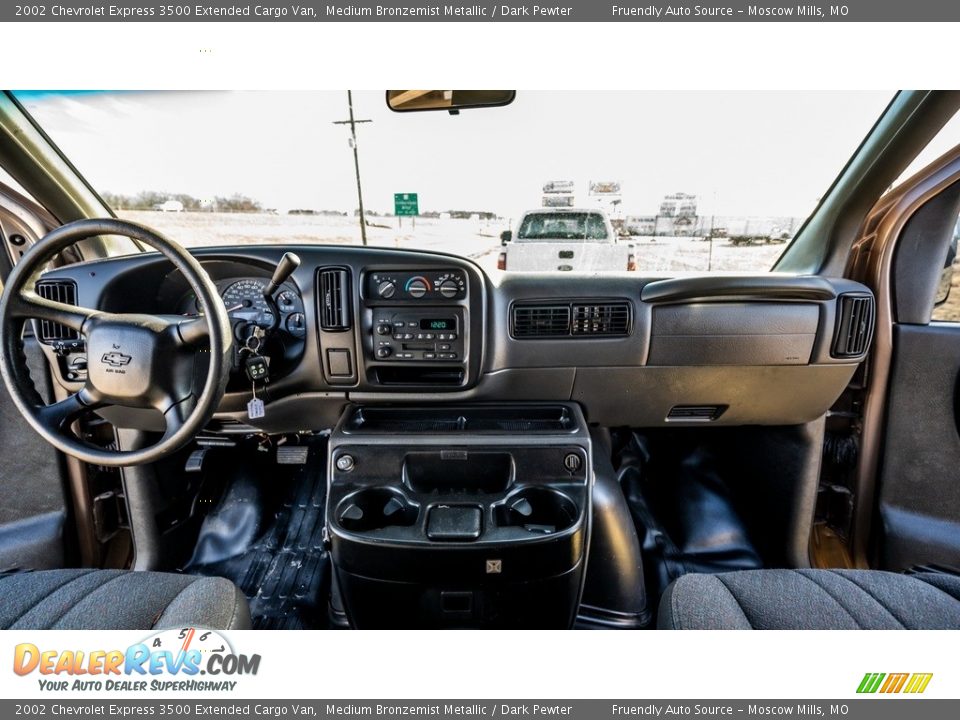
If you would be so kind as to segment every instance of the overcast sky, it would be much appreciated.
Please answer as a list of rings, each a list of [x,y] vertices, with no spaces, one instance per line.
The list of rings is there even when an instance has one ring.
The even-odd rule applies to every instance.
[[[541,185],[548,180],[575,180],[578,204],[585,204],[588,180],[621,181],[625,214],[654,214],[663,195],[677,191],[698,194],[702,214],[806,216],[891,99],[892,93],[828,92],[520,92],[510,107],[461,112],[396,114],[387,109],[382,92],[354,92],[355,117],[374,121],[357,127],[365,204],[373,210],[392,211],[393,192],[418,192],[421,211],[457,209],[491,210],[508,217],[540,204]],[[144,190],[182,192],[202,198],[242,193],[272,208],[355,209],[356,189],[347,128],[331,122],[347,118],[346,92],[19,93],[28,108],[97,190],[131,194]]]

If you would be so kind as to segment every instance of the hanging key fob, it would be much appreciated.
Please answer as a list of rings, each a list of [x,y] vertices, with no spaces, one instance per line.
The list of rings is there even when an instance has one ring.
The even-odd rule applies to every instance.
[[[269,374],[269,370],[266,358],[259,355],[253,355],[245,360],[245,370],[248,378],[255,383],[259,382],[264,383],[268,382]]]

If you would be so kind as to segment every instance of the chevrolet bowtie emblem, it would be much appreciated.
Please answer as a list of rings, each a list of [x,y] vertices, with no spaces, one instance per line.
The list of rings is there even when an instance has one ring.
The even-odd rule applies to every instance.
[[[119,367],[127,365],[131,360],[131,356],[119,352],[113,351],[104,354],[101,359],[102,363],[115,367]]]

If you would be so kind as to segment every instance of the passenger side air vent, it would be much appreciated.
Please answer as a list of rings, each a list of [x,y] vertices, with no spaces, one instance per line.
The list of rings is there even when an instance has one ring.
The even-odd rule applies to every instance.
[[[516,338],[532,338],[565,337],[570,334],[570,320],[571,310],[569,306],[561,305],[517,305],[513,307],[512,326],[512,335]]]
[[[573,305],[572,322],[572,335],[626,336],[629,332],[630,324],[630,305],[624,301],[620,303],[614,303],[583,305]]]
[[[679,405],[671,408],[667,414],[666,421],[671,422],[709,422],[718,419],[728,407],[725,405]]]
[[[321,329],[328,331],[341,331],[351,329],[350,276],[348,270],[340,268],[320,270],[318,274],[318,298]]]
[[[70,305],[77,305],[77,287],[73,281],[61,280],[39,281],[35,287],[36,293],[42,298]],[[41,319],[38,324],[41,342],[46,343],[69,341],[79,340],[79,333],[73,329],[52,321]]]
[[[851,294],[846,294],[841,296],[838,302],[838,310],[837,329],[832,352],[833,356],[839,358],[860,357],[868,350],[872,337],[875,321],[875,304],[874,299],[871,295]]]

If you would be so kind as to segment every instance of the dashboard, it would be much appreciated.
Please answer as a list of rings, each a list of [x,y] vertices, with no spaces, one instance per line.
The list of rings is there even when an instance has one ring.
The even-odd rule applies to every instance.
[[[251,387],[238,362],[215,421],[222,430],[284,432],[332,428],[346,403],[578,401],[590,422],[606,425],[654,426],[674,423],[755,424],[799,424],[821,417],[843,391],[867,351],[873,328],[873,296],[866,287],[847,280],[793,275],[646,277],[641,273],[580,274],[506,273],[491,279],[472,261],[446,254],[376,248],[274,245],[200,249],[193,252],[214,281],[229,314],[239,348],[254,334],[264,335],[262,352],[269,360],[269,383],[264,382],[266,414],[254,422],[245,415]],[[43,275],[41,285],[60,286],[79,305],[113,312],[194,315],[200,310],[185,281],[160,254],[144,254],[68,266]],[[38,329],[57,382],[70,392],[79,388],[83,341]],[[303,261],[276,294],[276,312],[261,293],[284,251],[295,251]]]

